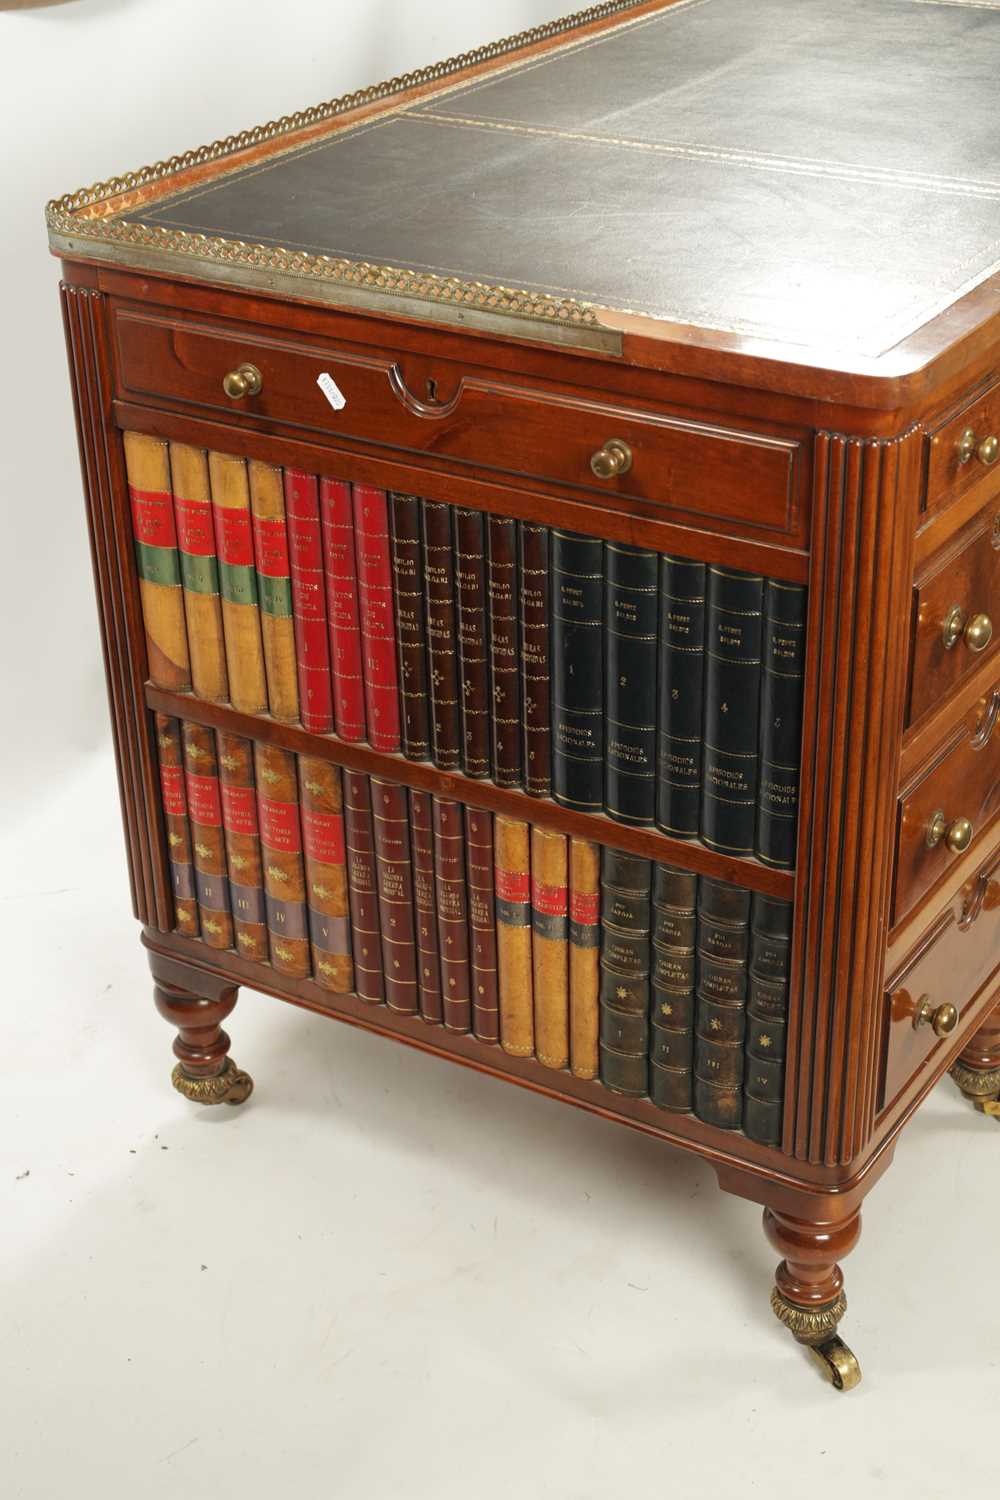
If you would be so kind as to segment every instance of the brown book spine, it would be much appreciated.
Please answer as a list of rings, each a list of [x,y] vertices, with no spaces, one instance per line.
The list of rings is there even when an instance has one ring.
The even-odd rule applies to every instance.
[[[401,729],[404,755],[411,760],[427,760],[431,757],[426,630],[425,626],[421,532],[421,501],[414,495],[393,493],[390,497],[390,519],[397,648],[401,706]]]
[[[348,886],[341,769],[326,760],[304,755],[299,757],[301,808],[313,974],[318,984],[336,993],[346,994],[353,990],[354,982],[350,937]]]
[[[570,1065],[574,1076],[595,1080],[599,1073],[598,1034],[599,1030],[600,950],[600,847],[586,840],[571,838],[569,853],[569,951]]]
[[[434,862],[434,842],[431,797],[429,793],[411,789],[409,793],[410,803],[414,894],[419,967],[418,978],[421,1016],[429,1023],[442,1023],[443,1015]]]
[[[254,748],[266,902],[272,966],[280,972],[297,977],[310,975],[310,948],[295,755],[277,747],[256,742]]]
[[[218,756],[223,819],[229,875],[229,887],[236,945],[241,956],[259,962],[267,962],[269,955],[266,906],[251,741],[234,734],[218,731]]]
[[[422,505],[423,566],[430,681],[432,752],[435,765],[443,769],[458,769],[461,763],[460,730],[458,699],[458,669],[450,508],[447,504],[425,501]]]
[[[170,465],[193,689],[198,696],[211,701],[228,701],[228,680],[226,668],[218,567],[210,495],[207,459],[204,450],[180,443],[170,443]]]
[[[568,850],[566,836],[537,827],[531,827],[531,878],[533,978],[536,1058],[545,1066],[554,1069],[565,1068],[569,1061],[568,891]]]
[[[260,621],[269,710],[272,717],[283,722],[296,722],[299,717],[299,702],[290,563],[282,472],[280,468],[252,459],[248,465],[255,559],[260,606]]]
[[[385,997],[370,788],[368,777],[362,773],[345,770],[343,774],[344,811],[352,944],[354,958],[355,988],[359,998],[370,1004],[384,1004]]]
[[[523,754],[525,791],[534,796],[550,796],[552,788],[551,764],[552,750],[550,672],[550,624],[549,531],[547,527],[522,521],[519,528],[520,567],[519,576],[522,693],[523,701]]]
[[[695,1025],[694,1111],[701,1120],[724,1129],[742,1128],[748,970],[750,893],[726,882],[704,877],[699,881],[697,920],[697,989]]]
[[[462,809],[458,802],[434,796],[432,800],[432,813],[434,834],[435,882],[437,896],[438,928],[445,1028],[455,1031],[468,1031],[471,1026],[471,982],[469,940],[469,923]]]
[[[481,513],[456,506],[453,512],[458,643],[461,685],[462,769],[471,778],[488,778],[491,773],[490,743],[486,560],[485,555],[485,518]]]
[[[517,787],[522,786],[521,727],[517,607],[517,522],[492,514],[488,521],[488,573],[492,751],[494,779],[498,786]]]
[[[240,458],[212,452],[208,456],[219,571],[230,700],[234,708],[245,713],[261,713],[267,710],[267,691],[262,642],[247,472],[245,462]]]
[[[196,937],[200,934],[181,741],[180,722],[174,718],[157,713],[156,723],[161,789],[174,896],[176,929],[186,936]]]
[[[494,883],[493,817],[488,811],[466,806],[465,812],[466,858],[468,878],[469,919],[473,989],[473,1006],[472,1023],[474,1034],[482,1041],[497,1043],[500,1037],[497,954],[497,936]]]
[[[220,950],[233,947],[233,928],[229,905],[228,880],[215,740],[212,729],[184,721],[182,725],[186,788],[194,856],[196,889],[202,939],[209,946]]]
[[[179,557],[166,442],[153,437],[127,432],[123,440],[150,679],[155,685],[172,690],[184,690],[191,686],[190,664]]]
[[[530,879],[530,831],[527,823],[499,814],[494,818],[495,859],[495,881],[501,1046],[511,1055],[525,1057],[534,1056],[534,1037]]]
[[[601,857],[601,904],[600,1077],[605,1086],[616,1092],[638,1097],[648,1093],[648,1071],[651,946],[651,864],[647,859],[605,847]]]
[[[415,1015],[419,1010],[416,939],[413,901],[412,866],[406,789],[399,785],[376,777],[370,777],[372,808],[386,998],[389,1008],[401,1013]]]

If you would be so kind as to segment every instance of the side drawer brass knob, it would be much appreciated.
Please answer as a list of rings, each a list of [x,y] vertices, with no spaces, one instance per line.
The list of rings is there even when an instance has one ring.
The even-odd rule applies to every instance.
[[[961,853],[968,849],[974,834],[974,826],[968,818],[960,817],[949,823],[943,811],[938,809],[933,816],[927,828],[926,843],[928,848],[935,848],[943,841],[952,852]]]
[[[244,363],[224,376],[222,384],[226,395],[233,400],[238,400],[248,396],[254,396],[260,393],[263,383],[262,376],[257,367],[249,363]]]
[[[952,1003],[945,1003],[937,1007],[933,1006],[928,995],[924,994],[918,999],[913,1024],[915,1030],[927,1025],[931,1027],[937,1037],[944,1038],[952,1034],[956,1028],[960,1018],[958,1009]]]
[[[1000,441],[997,436],[991,434],[978,445],[976,452],[979,461],[986,466],[992,466],[1000,455]]]
[[[633,456],[630,446],[622,440],[612,437],[591,459],[591,469],[599,479],[611,479],[625,474],[632,468]]]
[[[966,624],[963,633],[965,642],[970,651],[977,654],[985,650],[989,645],[993,637],[994,629],[990,616],[984,613],[977,613],[970,618]]]

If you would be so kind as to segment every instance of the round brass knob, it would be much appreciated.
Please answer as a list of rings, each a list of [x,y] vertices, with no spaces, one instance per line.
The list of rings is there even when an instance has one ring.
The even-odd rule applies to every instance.
[[[971,459],[976,450],[977,440],[975,430],[968,426],[960,434],[957,445],[957,456],[959,464],[965,464]]]
[[[935,848],[943,841],[953,853],[962,853],[970,846],[974,833],[974,826],[968,818],[960,817],[949,823],[943,811],[939,809],[934,814],[927,828],[926,843],[928,848]]]
[[[628,472],[632,466],[633,456],[630,447],[623,440],[612,438],[597,452],[591,457],[591,469],[599,479],[609,479],[621,476]]]
[[[952,650],[962,636],[965,625],[965,612],[959,604],[955,604],[950,609],[943,623],[942,630],[942,641],[945,650]]]
[[[958,1025],[960,1015],[958,1010],[952,1003],[945,1003],[937,1007],[932,1006],[929,995],[924,994],[918,999],[913,1021],[914,1029],[919,1029],[925,1025],[929,1025],[937,1037],[944,1038],[952,1034]]]
[[[991,434],[979,444],[976,450],[977,459],[986,466],[992,466],[1000,455],[1000,441],[997,436]]]
[[[223,379],[223,388],[227,396],[235,401],[248,396],[254,396],[260,393],[263,383],[260,371],[253,364],[245,363],[234,370],[228,372]]]
[[[965,643],[970,651],[977,654],[985,650],[993,639],[993,624],[991,619],[986,613],[978,613],[970,618],[965,625],[963,633]]]

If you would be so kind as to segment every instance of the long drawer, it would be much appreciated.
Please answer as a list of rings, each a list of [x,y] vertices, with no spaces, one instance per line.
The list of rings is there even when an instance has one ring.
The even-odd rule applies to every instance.
[[[955,1029],[947,1030],[952,1018],[942,1013],[941,1007],[952,1005],[960,1012],[956,1025],[962,1025],[962,1012],[990,983],[1000,983],[1000,851],[996,850],[974,873],[885,986],[885,1048],[879,1108],[888,1107],[913,1078],[932,1063]]]
[[[797,438],[691,420],[681,415],[625,405],[600,394],[520,382],[516,375],[453,363],[439,356],[356,345],[319,345],[118,305],[114,315],[117,394],[126,401],[178,403],[266,429],[299,429],[573,488],[593,503],[645,502],[654,519],[660,506],[713,525],[737,524],[748,534],[805,540],[803,443]],[[259,390],[227,396],[224,378],[251,365],[260,377]]]

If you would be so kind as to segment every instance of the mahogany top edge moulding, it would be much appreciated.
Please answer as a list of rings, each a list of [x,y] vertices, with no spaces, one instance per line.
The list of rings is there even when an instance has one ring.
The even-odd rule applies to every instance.
[[[793,394],[828,395],[849,377],[858,404],[901,404],[923,390],[928,367],[946,357],[974,358],[1000,331],[1000,139],[995,112],[1000,10],[953,0],[701,0],[608,0],[572,16],[57,199],[46,210],[54,253],[321,302],[581,347],[680,372],[710,365],[713,379],[751,383],[757,366]]]

